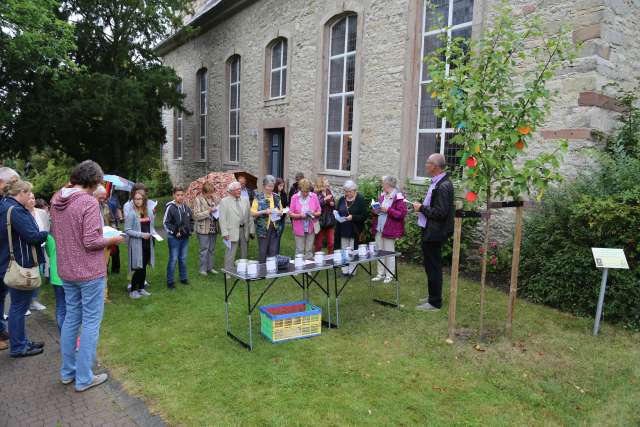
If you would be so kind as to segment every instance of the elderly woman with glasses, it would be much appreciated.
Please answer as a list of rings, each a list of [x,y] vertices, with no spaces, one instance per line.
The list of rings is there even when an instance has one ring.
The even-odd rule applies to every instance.
[[[403,236],[404,232],[404,219],[408,212],[405,200],[403,194],[398,190],[396,177],[386,176],[382,180],[382,185],[383,191],[378,200],[380,207],[372,211],[372,221],[371,232],[374,237],[379,250],[395,252],[395,241]],[[391,282],[393,279],[392,273],[395,274],[395,257],[390,256],[377,263],[377,275],[371,280],[376,281],[383,280],[385,284]]]
[[[263,192],[256,192],[253,201],[251,208],[251,215],[254,219],[256,235],[258,239],[259,251],[259,262],[264,263],[267,257],[272,257],[277,255],[279,239],[278,237],[282,212],[282,206],[280,196],[274,191],[276,180],[272,175],[266,175],[262,180]]]
[[[303,178],[298,183],[298,192],[294,194],[291,200],[289,216],[292,220],[292,224],[295,237],[296,254],[304,254],[306,259],[313,259],[313,247],[315,236],[320,229],[318,219],[321,213],[320,203],[316,194],[312,192],[312,186],[310,181]]]
[[[341,248],[355,248],[360,242],[360,236],[364,229],[364,225],[367,215],[367,206],[362,195],[358,193],[356,182],[349,180],[343,184],[344,196],[339,199],[337,206],[337,210],[340,216],[344,218],[344,222],[338,223],[338,230],[340,237]],[[349,276],[355,273],[355,265],[350,265],[342,269],[343,275]]]

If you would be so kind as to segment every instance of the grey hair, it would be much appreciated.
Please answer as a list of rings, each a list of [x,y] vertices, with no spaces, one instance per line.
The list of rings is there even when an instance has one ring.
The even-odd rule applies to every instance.
[[[234,181],[230,183],[227,188],[227,192],[230,193],[236,189],[237,188],[241,188],[241,184],[237,181]]]
[[[276,180],[274,176],[270,175],[267,175],[263,177],[262,184],[264,186],[271,184],[273,184],[275,187]]]
[[[445,169],[444,168],[446,164],[446,160],[444,156],[440,153],[433,153],[435,154],[431,154],[428,158],[428,160],[433,162],[438,168],[443,169]]]
[[[96,195],[103,193],[107,194],[106,193],[106,189],[101,183],[96,189],[93,194]]]
[[[346,191],[355,191],[357,190],[357,186],[355,182],[352,180],[347,180],[343,185],[343,189]]]
[[[386,184],[394,188],[397,188],[397,180],[395,177],[391,176],[384,176],[382,179],[382,183],[385,184]]]
[[[19,174],[14,170],[8,167],[0,167],[0,181],[7,182],[8,182],[14,179],[19,179]]]

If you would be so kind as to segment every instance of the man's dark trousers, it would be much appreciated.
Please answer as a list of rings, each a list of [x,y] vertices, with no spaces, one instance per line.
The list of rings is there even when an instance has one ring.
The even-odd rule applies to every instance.
[[[439,241],[434,241],[432,242],[422,241],[422,247],[424,268],[427,276],[428,288],[428,303],[435,307],[441,308],[442,304],[442,287],[443,283],[442,262],[442,250],[443,242]]]

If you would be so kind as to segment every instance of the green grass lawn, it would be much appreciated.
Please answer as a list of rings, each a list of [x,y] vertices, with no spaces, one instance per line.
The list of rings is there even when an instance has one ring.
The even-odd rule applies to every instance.
[[[259,335],[259,314],[254,313],[254,352],[249,352],[225,336],[223,276],[197,276],[197,241],[192,238],[189,257],[190,287],[179,285],[174,293],[166,291],[165,278],[167,251],[166,242],[158,245],[156,255],[158,262],[150,277],[152,298],[133,301],[125,294],[126,273],[109,277],[112,304],[106,307],[99,348],[100,359],[131,393],[143,397],[153,411],[160,413],[170,424],[181,425],[585,425],[631,426],[640,424],[640,336],[605,323],[599,337],[591,337],[592,319],[578,318],[541,306],[519,301],[514,329],[514,347],[498,336],[476,350],[474,334],[447,345],[447,312],[427,313],[414,311],[417,300],[425,294],[425,275],[417,265],[400,264],[402,310],[384,307],[371,301],[368,282],[362,273],[344,292],[341,302],[341,328],[323,331],[319,337],[273,345]],[[458,315],[460,329],[477,329],[478,305],[478,284],[464,280],[459,288]],[[487,294],[487,326],[496,333],[502,329],[506,311],[506,295],[490,288]],[[289,278],[275,285],[262,303],[280,303],[300,299],[301,291]],[[232,301],[233,329],[246,336],[245,296],[238,291]],[[315,304],[324,305],[324,296],[315,288],[310,297]],[[375,292],[392,299],[392,287],[380,285]],[[282,253],[293,253],[289,229]],[[216,266],[222,264],[222,245],[219,240]],[[251,242],[251,250],[255,257],[256,241]],[[126,267],[126,247],[121,254]]]

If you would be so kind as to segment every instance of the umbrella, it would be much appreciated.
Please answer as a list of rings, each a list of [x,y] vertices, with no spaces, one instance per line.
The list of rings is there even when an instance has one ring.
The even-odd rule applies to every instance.
[[[212,172],[207,175],[197,179],[190,184],[186,192],[185,197],[188,204],[191,205],[193,201],[202,191],[202,185],[206,182],[211,182],[214,187],[214,195],[220,199],[221,199],[227,195],[227,188],[230,183],[236,181],[236,178],[234,174],[230,172]]]
[[[126,191],[130,191],[133,187],[134,183],[126,179],[116,175],[104,175],[103,179],[106,182],[111,182],[113,189],[117,190]]]
[[[242,170],[234,170],[229,172],[235,176],[237,180],[240,176],[244,176],[246,179],[246,184],[247,188],[255,190],[256,188],[257,190],[257,177],[254,175],[246,171]]]

